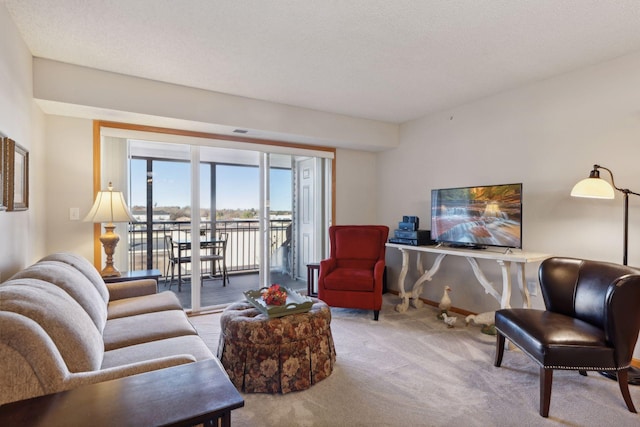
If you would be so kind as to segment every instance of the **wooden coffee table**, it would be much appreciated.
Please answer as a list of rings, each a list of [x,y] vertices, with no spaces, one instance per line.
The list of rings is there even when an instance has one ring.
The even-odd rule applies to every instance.
[[[244,406],[244,400],[215,360],[206,360],[89,385],[62,392],[15,402],[0,406],[0,426],[93,426],[189,426],[198,424],[230,426],[231,410]]]

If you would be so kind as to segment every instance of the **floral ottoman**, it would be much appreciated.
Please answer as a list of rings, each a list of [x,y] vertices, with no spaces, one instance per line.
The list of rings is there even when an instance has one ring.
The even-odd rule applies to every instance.
[[[232,304],[225,309],[221,317],[221,332],[218,350],[218,356],[235,386],[243,392],[286,393],[305,389],[327,377],[332,373],[336,355],[330,328],[331,314],[329,307],[322,301],[312,298],[314,303],[309,312],[289,315],[278,318],[270,318],[245,301]]]

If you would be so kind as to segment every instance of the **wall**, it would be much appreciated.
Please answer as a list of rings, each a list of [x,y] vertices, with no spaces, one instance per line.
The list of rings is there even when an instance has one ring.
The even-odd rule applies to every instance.
[[[30,152],[30,169],[29,178],[30,192],[29,209],[25,211],[0,212],[0,282],[7,279],[15,272],[44,255],[44,224],[43,219],[46,213],[44,201],[43,180],[44,176],[43,167],[44,116],[33,100],[32,81],[32,57],[4,7],[0,7],[0,133],[13,139]]]
[[[525,250],[556,255],[580,257],[622,263],[622,226],[623,202],[620,194],[613,200],[576,199],[569,196],[572,185],[586,177],[596,162],[613,170],[617,185],[640,193],[640,174],[637,169],[640,156],[640,54],[636,54],[523,87],[402,125],[400,148],[378,154],[378,220],[394,228],[402,215],[418,215],[425,230],[430,228],[430,190],[436,188],[522,182],[524,195],[523,241]],[[439,302],[444,285],[453,287],[451,297],[454,305],[475,312],[494,310],[500,305],[484,292],[473,276],[470,267],[464,259],[445,258],[442,269],[425,287],[423,297]],[[640,197],[632,196],[630,200],[629,265],[640,266]],[[398,289],[397,277],[401,263],[399,251],[389,250],[390,288]],[[498,288],[502,285],[498,267],[492,261],[480,262],[488,277]],[[536,281],[537,264],[527,267],[528,281]],[[533,306],[542,307],[543,303],[540,296],[533,298]],[[412,283],[418,276],[412,271],[405,282]],[[435,258],[431,255],[424,264],[429,267]],[[520,301],[519,294],[513,300]]]
[[[227,133],[238,127],[249,130],[247,137],[270,139],[300,143],[370,150],[382,150],[396,147],[398,142],[398,125],[379,121],[363,119],[219,93],[160,82],[62,63],[40,58],[34,58],[34,96],[47,108],[46,112],[52,111],[56,114],[140,124],[170,127],[195,131]],[[123,112],[128,112],[123,120]],[[77,106],[82,106],[79,112]]]
[[[376,182],[377,162],[375,153],[352,150],[339,149],[336,153],[337,160],[336,169],[337,188],[336,193],[336,224],[340,225],[353,224],[377,224],[377,191]]]
[[[47,132],[46,161],[47,178],[46,183],[47,204],[46,229],[46,252],[71,251],[81,254],[89,259],[93,259],[93,224],[82,221],[92,206],[94,197],[93,188],[93,124],[91,120],[56,116],[47,116],[46,125]],[[70,211],[71,207],[80,209],[80,220],[70,220]]]

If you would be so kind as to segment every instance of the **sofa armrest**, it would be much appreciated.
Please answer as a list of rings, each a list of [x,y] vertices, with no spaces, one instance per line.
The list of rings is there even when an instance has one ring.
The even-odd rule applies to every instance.
[[[157,282],[153,279],[142,279],[140,280],[126,281],[106,284],[109,294],[109,301],[111,301],[147,295],[156,294],[157,292]]]
[[[184,364],[196,362],[196,358],[188,354],[169,356],[155,359],[96,371],[76,373],[71,373],[65,382],[64,389],[69,390],[84,385],[91,384],[125,377]]]

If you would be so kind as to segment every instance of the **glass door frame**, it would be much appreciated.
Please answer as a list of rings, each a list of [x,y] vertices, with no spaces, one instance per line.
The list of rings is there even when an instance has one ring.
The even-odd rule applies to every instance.
[[[331,217],[327,224],[335,224],[335,211],[336,183],[335,179],[336,149],[331,147],[311,146],[274,140],[269,140],[210,133],[197,132],[122,123],[109,122],[96,120],[93,123],[93,180],[94,194],[101,190],[101,145],[103,128],[108,133],[114,133],[128,139],[140,139],[135,133],[151,134],[166,137],[155,140],[162,141],[173,138],[181,143],[199,147],[191,153],[191,185],[192,220],[191,225],[192,236],[196,236],[196,245],[199,245],[199,234],[200,220],[199,216],[193,222],[193,212],[199,212],[200,203],[198,190],[194,192],[193,188],[199,188],[199,162],[200,146],[217,145],[207,143],[204,139],[215,140],[228,148],[247,149],[257,151],[264,156],[277,151],[284,154],[304,153],[309,156],[319,152],[322,157],[331,159],[331,190],[330,205]],[[100,265],[102,254],[102,248],[99,241],[100,231],[100,224],[95,224],[94,229],[94,264]],[[263,242],[261,246],[267,257],[261,260],[261,268],[269,268],[269,261],[268,246]],[[199,277],[199,252],[193,262],[196,269],[193,274]],[[199,299],[195,301],[192,292],[192,310],[196,311],[201,308]],[[266,190],[268,193],[268,180],[269,168],[261,168],[267,175],[261,184],[267,186]],[[264,224],[264,219],[261,223],[264,230],[260,233],[262,239],[269,228],[268,221]],[[198,138],[197,142],[183,142],[182,139]],[[268,219],[268,209],[262,209],[262,219],[266,213]],[[262,281],[263,285],[268,279],[268,273]],[[326,247],[324,256],[328,253],[328,247]]]

